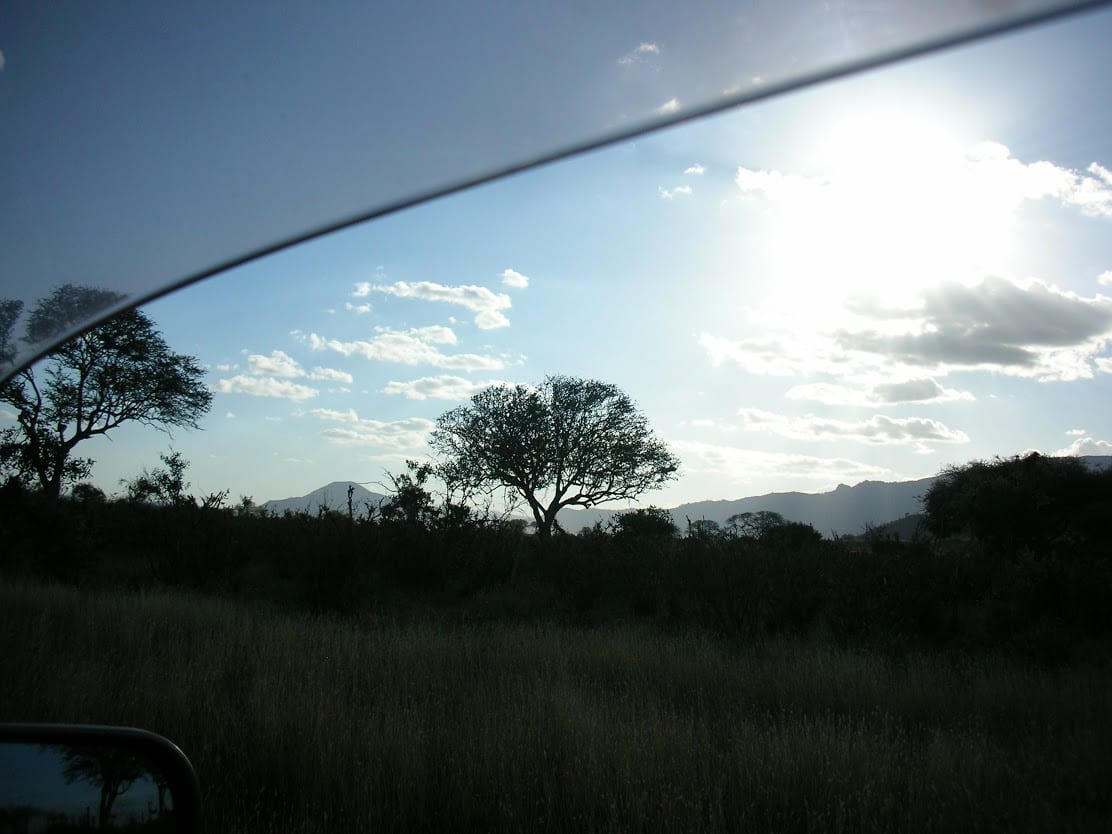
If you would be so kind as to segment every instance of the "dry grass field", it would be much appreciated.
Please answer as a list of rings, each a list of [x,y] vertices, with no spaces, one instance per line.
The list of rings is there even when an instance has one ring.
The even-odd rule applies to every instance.
[[[1112,693],[1107,669],[1073,667],[1050,672],[987,659],[919,655],[896,659],[835,648],[821,639],[738,644],[699,633],[665,633],[648,626],[613,624],[589,629],[546,624],[465,625],[368,615],[345,619],[314,618],[222,599],[167,592],[84,592],[57,586],[0,585],[0,719],[136,725],[162,733],[184,748],[200,774],[208,832],[445,831],[1081,832],[1112,830]]]

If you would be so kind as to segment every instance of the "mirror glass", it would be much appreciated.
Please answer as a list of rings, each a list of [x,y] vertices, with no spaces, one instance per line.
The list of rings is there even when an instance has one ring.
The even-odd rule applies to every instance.
[[[155,763],[136,750],[110,744],[45,744],[0,742],[0,831],[67,832],[92,830],[177,831],[172,793],[167,776]]]

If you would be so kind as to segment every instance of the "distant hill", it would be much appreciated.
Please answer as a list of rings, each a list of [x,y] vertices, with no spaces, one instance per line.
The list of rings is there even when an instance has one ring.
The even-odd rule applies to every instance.
[[[810,524],[824,536],[861,534],[869,524],[877,527],[918,515],[922,510],[920,501],[934,481],[933,476],[913,481],[895,482],[865,481],[854,486],[840,485],[833,491],[815,494],[795,492],[774,493],[732,500],[711,500],[684,504],[669,510],[677,526],[685,530],[687,520],[707,519],[724,526],[729,515],[766,510],[780,513],[786,520]],[[263,506],[271,512],[280,514],[286,510],[316,512],[319,506],[346,511],[348,484],[355,486],[353,498],[357,512],[365,512],[364,505],[377,506],[386,497],[351,482],[335,482],[303,496],[266,502]],[[580,510],[569,508],[560,513],[558,521],[565,530],[575,533],[600,521],[604,525],[621,510],[592,509]],[[1079,458],[1094,469],[1112,469],[1112,456],[1087,456]],[[904,536],[914,520],[892,528]]]
[[[267,501],[262,505],[264,509],[273,514],[280,515],[287,511],[316,513],[321,506],[331,509],[347,511],[348,490],[349,486],[355,488],[352,497],[356,515],[366,515],[366,504],[376,508],[387,496],[373,492],[354,482],[339,481],[330,483],[303,496]]]
[[[684,504],[669,510],[676,525],[683,531],[687,522],[705,519],[725,526],[728,517],[736,514],[766,510],[777,512],[787,520],[810,524],[825,536],[862,533],[867,525],[883,524],[921,511],[920,499],[934,481],[933,477],[920,480],[894,483],[866,481],[852,487],[843,484],[830,492],[815,494],[795,492],[775,493],[733,500],[702,501]],[[605,525],[618,511],[592,509],[575,512],[570,510],[560,513],[559,520],[563,528],[573,533],[600,520]]]

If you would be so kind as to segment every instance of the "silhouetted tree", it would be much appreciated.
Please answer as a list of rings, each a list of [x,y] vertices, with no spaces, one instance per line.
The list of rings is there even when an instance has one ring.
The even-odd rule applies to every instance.
[[[769,532],[776,528],[784,526],[787,522],[780,513],[772,511],[762,510],[753,512],[745,512],[729,516],[726,521],[728,530],[731,534],[760,539]]]
[[[121,482],[125,488],[128,498],[133,501],[173,506],[192,505],[195,499],[187,492],[190,484],[183,479],[189,463],[180,452],[173,451],[159,455],[164,466],[149,470],[145,470],[133,479],[125,479]]]
[[[549,537],[561,508],[574,505],[588,507],[609,501],[633,498],[674,478],[679,462],[650,430],[647,421],[629,397],[612,384],[564,376],[548,376],[539,388],[501,385],[490,387],[472,397],[471,404],[450,410],[439,418],[430,444],[443,458],[436,471],[452,489],[492,492],[503,487],[523,500],[531,509],[539,536]]]
[[[15,354],[15,349],[13,341],[13,332],[15,323],[18,319],[23,309],[23,302],[16,300],[2,300],[0,304],[0,373],[5,373]]]
[[[90,472],[93,460],[73,457],[75,446],[92,437],[105,434],[125,423],[135,422],[168,431],[171,426],[197,428],[197,419],[209,410],[213,396],[202,383],[204,372],[194,357],[173,352],[147,315],[132,309],[63,344],[49,355],[40,376],[34,367],[22,370],[0,388],[0,400],[15,408],[18,425],[0,433],[0,471],[37,484],[46,495],[58,497],[64,483],[83,479]],[[65,329],[85,308],[103,306],[105,292],[66,284],[42,301],[29,317],[26,340],[35,343]]]
[[[62,758],[65,763],[63,778],[68,785],[81,780],[99,791],[98,826],[102,831],[110,825],[112,807],[117,799],[129,789],[135,781],[145,776],[147,772],[140,758],[129,751],[112,748],[69,746],[62,751]]]
[[[388,521],[397,521],[422,526],[430,524],[438,515],[431,493],[426,488],[429,478],[433,473],[433,465],[410,460],[406,460],[408,472],[397,475],[386,473],[391,482],[390,494],[380,507],[381,518]]]
[[[673,521],[671,514],[666,510],[653,506],[646,508],[634,510],[618,514],[610,521],[610,528],[616,535],[630,537],[649,539],[666,539],[675,537],[679,532]]]
[[[1034,453],[1023,457],[978,461],[946,469],[935,480],[922,500],[928,531],[939,537],[967,535],[1008,552],[1015,552],[1016,546],[1044,544],[1066,533],[1072,522],[1097,502],[1106,502],[1112,480],[1106,473],[1093,472],[1079,459],[1071,457],[1047,457]]]

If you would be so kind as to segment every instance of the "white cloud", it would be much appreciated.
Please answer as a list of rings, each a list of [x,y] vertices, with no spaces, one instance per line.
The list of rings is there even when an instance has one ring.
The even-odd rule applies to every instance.
[[[827,208],[839,212],[852,205],[854,214],[868,201],[873,211],[887,211],[891,205],[909,205],[908,193],[916,195],[915,213],[926,206],[936,220],[945,221],[940,215],[948,210],[953,217],[941,227],[951,230],[955,223],[975,222],[978,227],[1015,212],[1024,202],[1052,199],[1095,217],[1112,217],[1112,182],[1107,178],[1112,172],[1094,162],[1084,171],[1077,171],[1045,161],[1025,163],[1013,157],[1007,146],[987,140],[967,149],[931,147],[934,158],[926,158],[927,146],[917,149],[925,158],[911,158],[897,136],[877,136],[875,155],[881,158],[873,170],[885,171],[885,165],[900,166],[900,176],[880,177],[865,172],[869,169],[851,166],[834,175],[813,177],[774,170],[753,170],[740,165],[734,181],[745,196],[759,195],[773,202],[803,202],[813,207],[817,198],[827,198]],[[911,177],[914,189],[904,181]]]
[[[340,411],[329,409],[313,409],[308,412],[310,416],[326,422],[338,424],[320,433],[330,442],[339,445],[370,446],[389,452],[419,451],[425,449],[428,436],[436,426],[431,420],[415,417],[389,422],[360,418],[354,410]]]
[[[360,298],[368,296],[372,290],[372,284],[369,282],[357,282],[354,286],[352,297]]]
[[[225,419],[233,419],[237,418],[235,413],[231,411],[227,411],[225,414]]]
[[[745,197],[759,195],[771,201],[788,203],[797,202],[812,203],[830,193],[832,182],[826,177],[811,177],[795,174],[785,174],[778,171],[751,170],[744,167],[738,167],[734,181]]]
[[[672,200],[677,196],[689,196],[694,192],[690,186],[682,185],[670,190],[660,187],[658,188],[661,198],[668,201]]]
[[[364,315],[370,313],[373,309],[372,305],[368,303],[360,304],[357,305],[350,302],[345,302],[345,309],[355,313],[358,315]]]
[[[660,48],[656,43],[648,42],[642,42],[638,46],[619,58],[617,62],[619,65],[628,66],[644,62],[650,56],[656,56],[660,54]]]
[[[804,388],[796,397],[844,403],[859,397],[868,402],[910,401],[911,390],[900,390],[899,386],[927,388],[929,378],[940,378],[957,371],[983,371],[1046,381],[1091,378],[1095,370],[1112,372],[1112,359],[1100,356],[1112,340],[1112,299],[1101,295],[1085,298],[1040,281],[1019,282],[989,277],[972,286],[950,281],[920,291],[914,302],[904,307],[849,302],[841,310],[843,326],[837,327],[839,310],[826,306],[834,326],[824,333],[822,321],[753,320],[767,332],[762,338],[733,339],[704,332],[697,338],[713,366],[734,362],[752,374],[791,376],[822,374],[846,381],[871,378],[887,385],[866,399],[827,387]],[[938,399],[968,399],[961,391],[937,390]]]
[[[870,406],[889,405],[904,403],[937,403],[959,401],[972,401],[976,398],[971,392],[945,388],[932,378],[915,378],[874,383],[870,385],[852,386],[827,383],[813,383],[794,386],[786,392],[786,397],[792,400],[811,401],[831,405]]]
[[[805,485],[810,490],[831,489],[842,483],[854,484],[867,479],[898,480],[901,476],[889,469],[844,458],[829,458],[799,454],[769,452],[700,442],[676,440],[668,444],[683,461],[685,473],[723,476],[744,490],[749,484],[775,482],[783,488],[797,488]]]
[[[1080,437],[1068,446],[1053,453],[1054,456],[1112,456],[1112,442],[1095,439],[1089,436]]]
[[[911,327],[894,331],[892,327],[839,331],[836,338],[844,350],[877,356],[912,367],[934,368],[937,374],[956,369],[979,369],[1046,380],[1069,380],[1092,377],[1091,362],[1112,337],[1112,299],[1102,296],[1085,298],[1037,280],[1022,284],[999,278],[987,278],[975,286],[946,282],[923,292],[921,307],[913,310],[873,311],[873,318],[910,321]]]
[[[529,286],[530,279],[526,276],[512,269],[506,269],[501,274],[502,284],[507,287],[519,289],[523,289]]]
[[[495,329],[509,326],[509,321],[502,311],[510,308],[512,304],[510,297],[503,293],[495,293],[485,287],[473,285],[448,286],[426,281],[411,283],[402,280],[390,285],[375,285],[372,290],[397,297],[457,305],[476,313],[475,322],[480,329]]]
[[[1097,280],[1099,284],[1107,286],[1112,286],[1112,270],[1108,270],[1099,275]]]
[[[969,443],[969,438],[963,431],[951,429],[938,421],[926,418],[893,418],[882,415],[875,415],[867,420],[851,422],[809,415],[799,418],[780,415],[754,408],[742,408],[737,412],[746,431],[761,431],[791,439],[816,442],[845,440],[873,445],[907,445],[922,446],[927,443]]]
[[[312,380],[336,382],[350,384],[354,381],[351,374],[340,370],[318,366],[307,372],[291,357],[283,351],[275,350],[268,356],[253,354],[248,356],[247,361],[248,370],[251,377],[276,377],[285,379],[308,378]],[[256,385],[257,390],[278,390],[262,385]],[[236,379],[247,379],[247,376],[242,375]],[[278,396],[271,394],[259,394],[265,396]],[[246,383],[236,383],[241,387]],[[291,391],[300,387],[294,386]],[[289,397],[296,399],[305,397]]]
[[[256,375],[270,376],[286,378],[294,378],[304,376],[304,371],[294,359],[280,350],[275,350],[268,356],[252,354],[247,357],[247,365],[249,373]]]
[[[315,380],[335,382],[350,384],[354,381],[351,374],[337,369],[318,367],[313,368],[308,375],[310,379]]]
[[[1073,436],[1077,437],[1084,436],[1086,433],[1085,429],[1077,428],[1068,430],[1064,433],[1068,436]]]
[[[653,109],[654,114],[662,116],[673,114],[679,111],[680,107],[680,104],[677,98],[673,98]]]
[[[505,366],[505,361],[497,358],[473,354],[444,354],[435,345],[456,343],[456,337],[451,329],[439,325],[402,331],[380,327],[375,328],[376,334],[371,340],[343,341],[321,337],[315,333],[304,334],[296,330],[291,334],[314,350],[331,350],[345,356],[359,356],[372,361],[391,362],[407,365],[428,365],[449,370],[467,371],[500,370]]]
[[[1087,171],[1104,182],[1108,186],[1112,187],[1112,171],[1094,161],[1088,166]]]
[[[792,376],[823,372],[835,372],[845,358],[832,339],[813,333],[811,341],[795,337],[790,334],[778,335],[771,334],[763,339],[748,339],[734,340],[704,332],[698,336],[698,343],[705,350],[712,365],[718,367],[728,362],[738,364],[748,373],[765,376]]]
[[[271,377],[255,377],[244,375],[237,375],[227,379],[218,380],[215,390],[221,393],[237,393],[251,396],[280,398],[299,401],[311,398],[318,394],[317,390],[288,380]]]
[[[234,364],[228,363],[220,363],[215,366],[215,370],[222,373],[228,373],[239,366]]]
[[[433,398],[438,399],[458,400],[467,398],[480,391],[494,385],[505,384],[496,380],[488,380],[484,382],[472,381],[461,377],[449,375],[439,375],[439,376],[425,377],[406,382],[389,381],[381,392],[388,395],[402,395],[409,399],[422,400]]]

